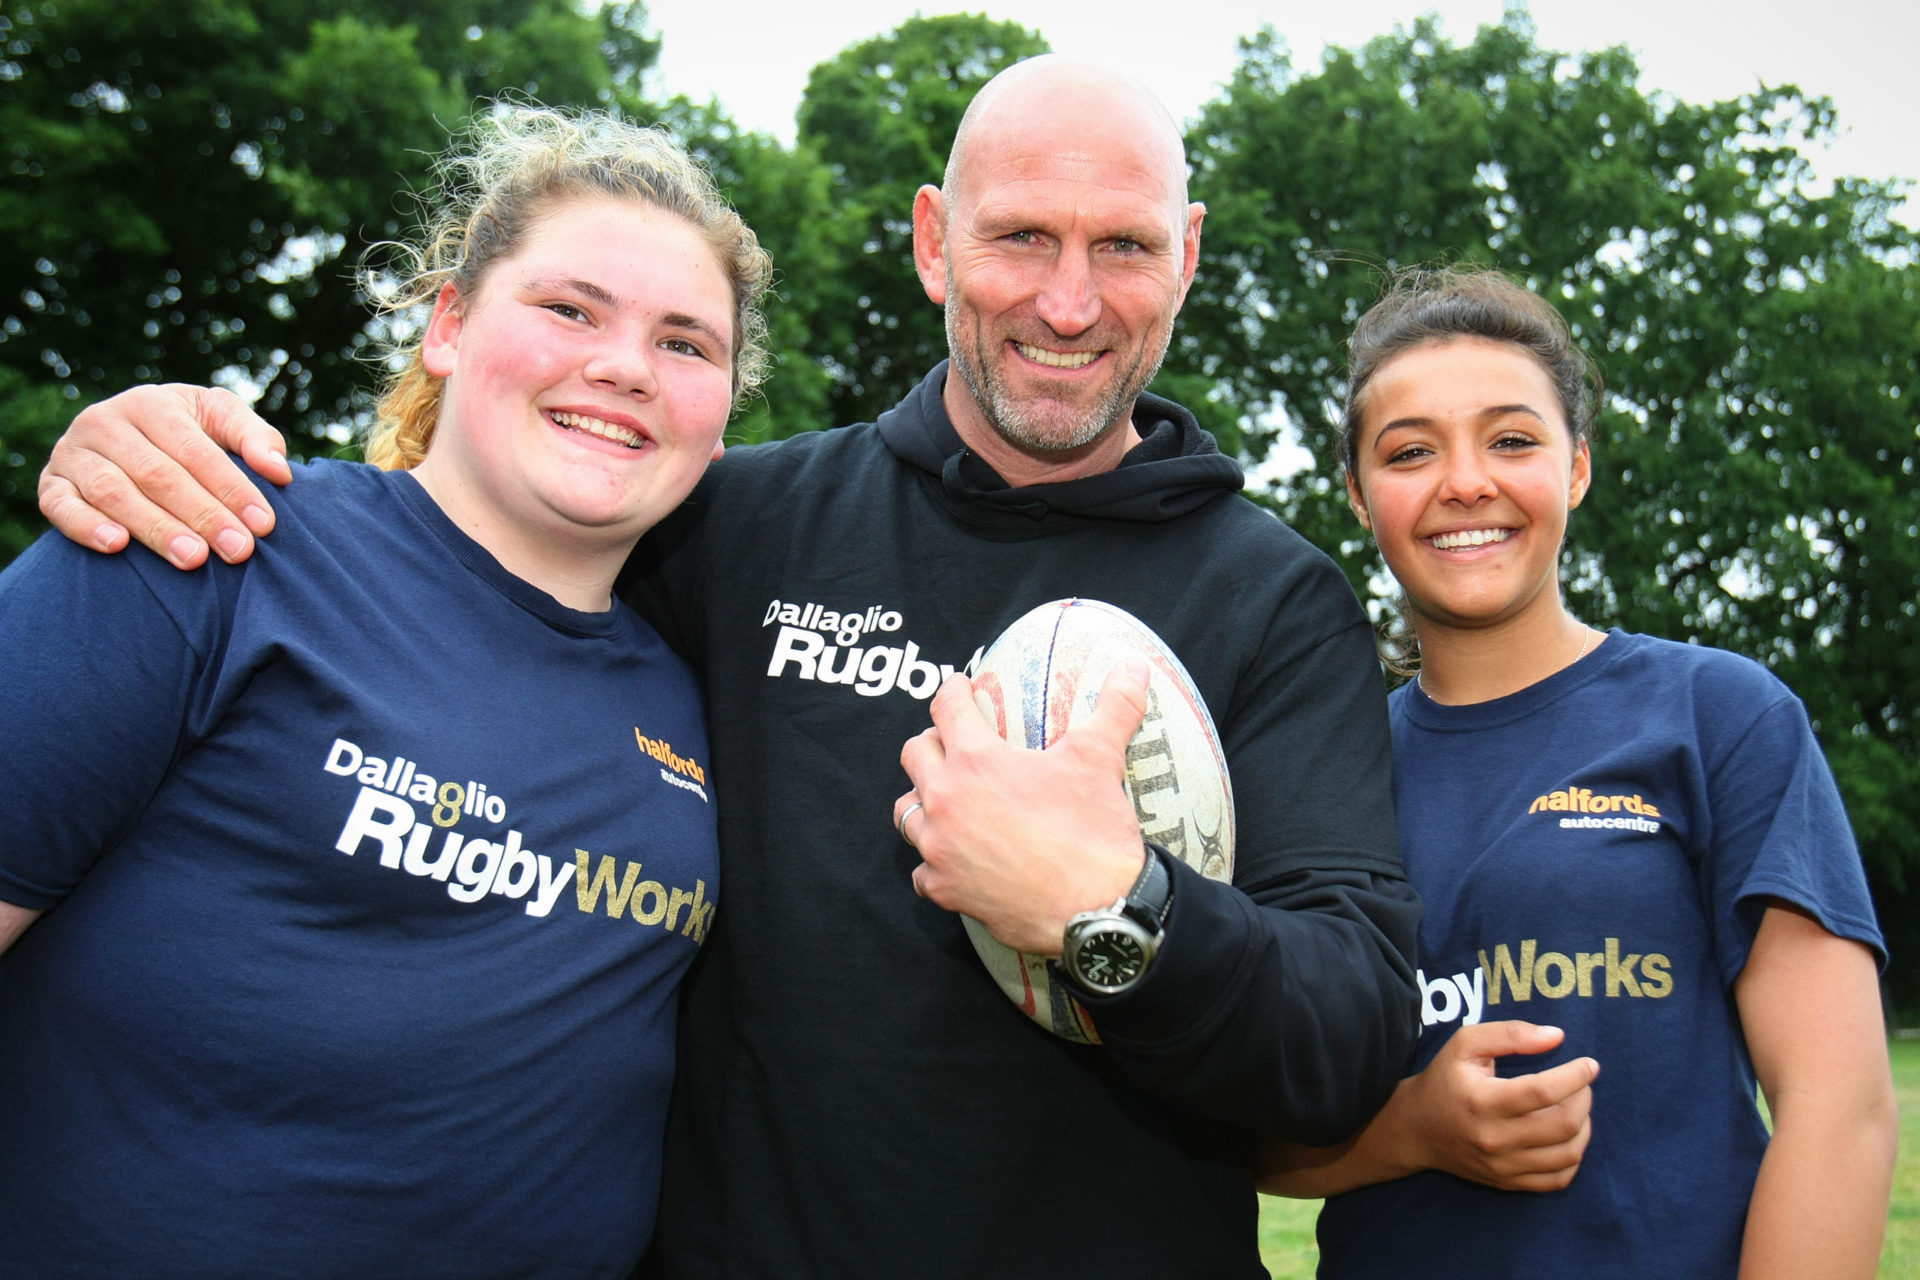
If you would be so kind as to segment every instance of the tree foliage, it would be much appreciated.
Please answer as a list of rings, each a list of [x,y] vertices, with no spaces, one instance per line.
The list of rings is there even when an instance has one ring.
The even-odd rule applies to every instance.
[[[0,257],[0,552],[10,556],[41,526],[32,511],[33,482],[52,440],[78,405],[140,380],[242,378],[265,388],[261,406],[298,435],[314,435],[350,417],[366,372],[354,361],[367,311],[344,270],[367,244],[399,234],[413,211],[395,193],[420,185],[427,164],[479,95],[514,89],[564,102],[602,102],[653,60],[655,45],[639,36],[634,5],[585,16],[566,1],[280,0],[29,0],[0,14],[0,150],[0,236],[20,249]]]

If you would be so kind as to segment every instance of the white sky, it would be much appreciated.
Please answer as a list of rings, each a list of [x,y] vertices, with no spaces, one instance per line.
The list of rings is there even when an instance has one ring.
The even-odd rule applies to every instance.
[[[1111,62],[1155,84],[1174,115],[1189,119],[1230,75],[1236,61],[1235,40],[1270,22],[1292,50],[1296,68],[1311,71],[1328,43],[1352,48],[1430,11],[1440,15],[1442,32],[1457,45],[1469,42],[1480,25],[1499,21],[1503,0],[1171,0],[1154,6],[1135,0],[962,0],[951,7],[903,0],[646,0],[650,23],[664,43],[653,86],[704,101],[715,98],[740,125],[792,141],[794,115],[810,69],[853,43],[890,30],[917,13],[980,12],[1039,31],[1057,51]],[[1787,83],[1835,100],[1841,135],[1831,148],[1811,155],[1817,174],[1920,179],[1920,120],[1909,89],[1920,44],[1919,0],[1535,0],[1530,7],[1542,47],[1575,53],[1623,43],[1635,52],[1641,69],[1641,87],[1695,102],[1733,97],[1763,84]],[[1920,226],[1920,198],[1909,197],[1903,220]]]

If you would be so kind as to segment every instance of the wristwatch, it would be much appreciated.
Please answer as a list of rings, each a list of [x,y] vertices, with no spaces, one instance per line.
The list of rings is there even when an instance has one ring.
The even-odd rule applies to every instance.
[[[1129,892],[1110,906],[1074,915],[1066,924],[1060,970],[1072,984],[1093,995],[1122,993],[1135,985],[1150,966],[1164,937],[1164,924],[1171,905],[1172,877],[1159,852],[1148,845],[1142,872]]]

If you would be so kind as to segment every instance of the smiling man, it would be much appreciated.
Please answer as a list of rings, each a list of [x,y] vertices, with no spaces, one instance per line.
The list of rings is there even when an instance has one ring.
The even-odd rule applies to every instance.
[[[702,673],[724,868],[721,905],[687,988],[654,1272],[669,1277],[1261,1276],[1252,1175],[1256,1134],[1331,1144],[1361,1126],[1403,1072],[1417,1025],[1411,950],[1418,908],[1402,877],[1391,809],[1385,702],[1368,621],[1333,563],[1240,494],[1242,474],[1182,407],[1146,392],[1195,271],[1204,209],[1189,202],[1178,128],[1148,91],[1104,69],[1048,56],[1009,69],[970,105],[941,188],[922,188],[914,205],[915,259],[930,300],[945,307],[952,356],[877,422],[726,452],[690,501],[640,544],[622,589]],[[1036,605],[1070,595],[1110,601],[1148,623],[1186,663],[1220,730],[1237,802],[1235,882],[1212,882],[1143,845],[1120,784],[1124,744],[1142,710],[1135,686],[1070,750],[1028,753],[981,741],[962,671],[1007,624]],[[1165,930],[1157,955],[1123,991],[1082,994],[1103,1043],[1083,1046],[1049,1033],[1008,1002],[981,964],[955,911],[990,921],[1004,940],[1057,957],[1066,918],[1128,897]],[[166,436],[169,393],[151,391],[86,413],[55,465],[103,504],[97,449],[134,459],[129,412]],[[159,550],[179,536],[246,540],[233,512],[264,501],[248,487],[177,501],[188,526],[136,505],[118,508]],[[96,543],[101,513],[50,475],[44,505],[62,528]],[[275,435],[236,413],[217,435],[263,465]],[[941,801],[915,809],[900,760],[913,739],[914,782]]]
[[[1185,160],[1177,126],[1156,100],[1138,93],[1113,94],[1111,80],[1093,71],[1074,87],[1070,65],[1041,59],[999,76],[978,94],[960,126],[944,187],[922,187],[914,207],[916,264],[931,300],[944,305],[952,368],[962,376],[943,392],[942,402],[960,438],[1011,483],[1055,482],[1113,469],[1141,439],[1131,420],[1133,406],[1157,372],[1197,263],[1204,206],[1187,201]],[[1076,110],[1063,95],[1087,95]]]

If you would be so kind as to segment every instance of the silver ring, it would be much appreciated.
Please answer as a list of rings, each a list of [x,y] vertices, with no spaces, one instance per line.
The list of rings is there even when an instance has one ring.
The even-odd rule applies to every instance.
[[[907,818],[914,812],[925,807],[920,801],[914,801],[902,813],[896,825],[902,839],[911,845],[913,844],[911,838],[907,836],[905,829]]]

